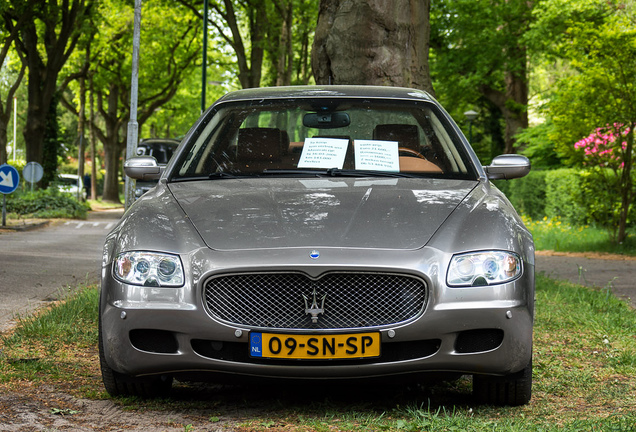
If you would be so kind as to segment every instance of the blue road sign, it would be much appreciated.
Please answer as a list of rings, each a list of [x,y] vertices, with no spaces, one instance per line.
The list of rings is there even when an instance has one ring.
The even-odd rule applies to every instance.
[[[18,171],[13,167],[6,164],[0,165],[0,193],[5,194],[11,194],[17,189],[19,182],[20,177]]]

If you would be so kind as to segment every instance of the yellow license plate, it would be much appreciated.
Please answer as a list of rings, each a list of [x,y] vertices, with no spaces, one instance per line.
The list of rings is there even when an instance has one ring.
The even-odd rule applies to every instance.
[[[285,359],[350,359],[376,357],[380,357],[380,332],[330,335],[310,335],[259,333],[251,332],[250,337],[250,356],[255,357]]]

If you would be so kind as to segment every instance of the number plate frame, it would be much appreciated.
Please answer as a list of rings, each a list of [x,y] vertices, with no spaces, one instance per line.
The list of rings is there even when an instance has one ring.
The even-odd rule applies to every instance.
[[[381,356],[381,333],[373,332],[338,334],[288,334],[251,332],[249,336],[249,356],[255,358],[280,359],[315,360],[349,359],[376,358]]]

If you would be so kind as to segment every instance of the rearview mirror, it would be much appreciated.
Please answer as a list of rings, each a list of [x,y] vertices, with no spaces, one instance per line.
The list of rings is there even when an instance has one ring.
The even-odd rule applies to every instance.
[[[132,157],[126,160],[124,164],[124,172],[128,177],[139,180],[156,180],[160,178],[162,169],[159,166],[155,158],[150,156],[139,156],[137,157]]]
[[[531,164],[528,158],[524,156],[511,154],[507,154],[503,155],[500,155],[494,158],[490,165],[485,167],[488,178],[492,180],[521,178],[528,174],[531,168]]]
[[[344,127],[348,126],[350,123],[350,118],[347,112],[320,112],[318,113],[308,113],[303,118],[303,125],[310,128],[329,129]]]

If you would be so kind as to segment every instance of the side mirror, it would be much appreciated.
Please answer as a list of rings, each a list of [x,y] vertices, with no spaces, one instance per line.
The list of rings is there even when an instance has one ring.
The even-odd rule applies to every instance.
[[[126,160],[124,164],[124,172],[128,177],[139,180],[156,180],[160,178],[162,171],[155,158],[150,156],[139,156],[135,157],[132,157]]]
[[[492,180],[521,178],[528,174],[531,168],[531,164],[528,158],[524,156],[512,154],[506,154],[495,157],[492,161],[490,165],[485,167],[488,178]]]

